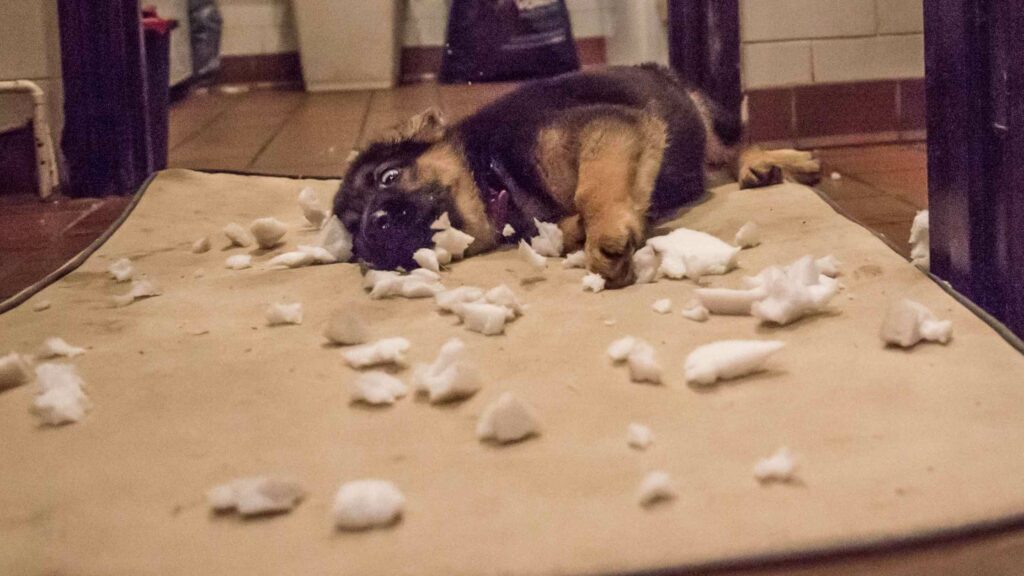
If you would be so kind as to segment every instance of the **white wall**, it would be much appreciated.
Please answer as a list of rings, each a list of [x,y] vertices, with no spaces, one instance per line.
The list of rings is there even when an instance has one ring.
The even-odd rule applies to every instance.
[[[4,46],[0,50],[0,80],[26,79],[35,81],[46,91],[50,105],[50,122],[56,144],[63,124],[60,51],[56,2],[52,0],[0,0],[0,37]],[[22,95],[0,95],[0,132],[23,126],[32,118],[32,98]]]

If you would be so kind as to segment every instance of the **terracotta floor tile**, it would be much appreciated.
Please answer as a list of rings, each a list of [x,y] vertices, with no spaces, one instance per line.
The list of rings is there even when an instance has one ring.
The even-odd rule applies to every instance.
[[[879,197],[837,199],[836,203],[842,211],[854,219],[868,225],[893,223],[912,220],[917,211],[915,207],[897,197],[891,196],[877,196]]]
[[[927,163],[927,156],[925,151],[917,149],[913,145],[891,144],[886,145],[847,147],[819,150],[818,155],[824,162],[835,167],[841,174],[857,174],[909,170],[926,169]]]
[[[830,174],[829,166],[825,165],[825,177],[816,187],[835,200],[865,198],[882,196],[887,195],[885,191],[861,181],[855,177],[851,176],[844,177],[839,180],[833,180],[827,175]]]
[[[896,171],[858,174],[855,178],[900,197],[919,209],[925,209],[928,204],[928,178],[926,169]]]
[[[269,166],[306,165],[344,165],[351,151],[357,143],[368,110],[371,92],[351,92],[309,95],[293,113],[266,148],[259,154],[252,166],[257,169]]]
[[[172,149],[199,132],[217,117],[237,103],[240,99],[215,93],[206,93],[189,96],[171,106],[169,125],[169,149]]]
[[[339,179],[344,175],[346,163],[339,164],[275,166],[258,164],[247,170],[257,174],[275,175],[304,178],[307,177],[314,178]]]

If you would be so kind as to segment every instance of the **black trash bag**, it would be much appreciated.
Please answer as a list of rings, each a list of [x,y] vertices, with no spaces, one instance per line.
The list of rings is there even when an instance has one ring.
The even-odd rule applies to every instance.
[[[564,0],[453,0],[448,23],[446,49],[443,56],[440,79],[447,83],[464,82],[513,80],[551,76],[579,69],[579,61],[572,34],[569,16]]]
[[[189,0],[189,17],[193,71],[193,75],[197,78],[207,77],[220,69],[220,49],[223,20],[216,0]]]

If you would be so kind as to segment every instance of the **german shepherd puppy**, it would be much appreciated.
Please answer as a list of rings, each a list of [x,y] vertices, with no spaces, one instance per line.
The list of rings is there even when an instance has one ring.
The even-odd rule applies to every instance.
[[[605,277],[608,287],[621,287],[633,282],[632,254],[644,244],[652,224],[672,216],[682,207],[699,199],[705,191],[705,165],[732,166],[744,187],[778,184],[786,174],[804,181],[815,179],[821,168],[809,153],[790,151],[763,152],[755,149],[739,154],[741,120],[726,115],[700,93],[685,86],[669,69],[648,65],[569,74],[524,85],[454,125],[446,126],[439,113],[429,109],[368,146],[353,159],[334,200],[333,211],[354,237],[354,257],[375,269],[416,268],[412,255],[418,249],[432,246],[430,224],[447,211],[453,226],[475,237],[466,255],[476,254],[538,234],[533,220],[558,223],[564,234],[566,252],[584,249],[587,268]],[[513,235],[502,235],[507,224],[515,230]]]

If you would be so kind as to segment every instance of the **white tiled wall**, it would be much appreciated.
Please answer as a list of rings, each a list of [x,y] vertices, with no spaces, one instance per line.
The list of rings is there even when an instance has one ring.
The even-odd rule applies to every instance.
[[[749,89],[805,84],[922,77],[924,73],[923,24],[923,0],[741,0],[741,31],[744,86]]]

